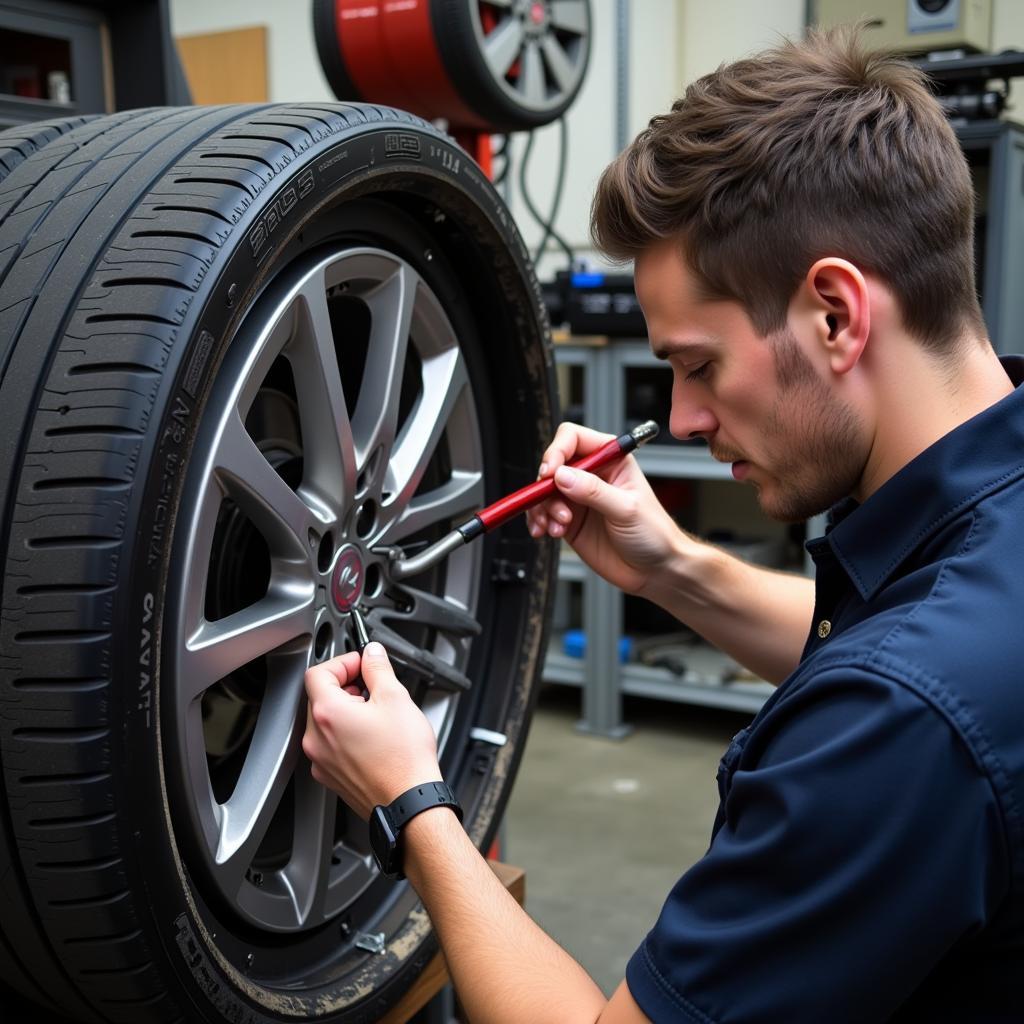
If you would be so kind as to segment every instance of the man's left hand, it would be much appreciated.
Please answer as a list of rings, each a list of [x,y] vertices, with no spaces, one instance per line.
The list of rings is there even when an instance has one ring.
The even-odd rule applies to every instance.
[[[375,805],[387,805],[412,786],[441,779],[433,728],[395,675],[382,644],[370,642],[362,656],[354,651],[308,669],[304,678],[310,705],[302,749],[313,764],[312,778],[333,790],[365,820]],[[362,694],[361,679],[369,695],[365,700]]]

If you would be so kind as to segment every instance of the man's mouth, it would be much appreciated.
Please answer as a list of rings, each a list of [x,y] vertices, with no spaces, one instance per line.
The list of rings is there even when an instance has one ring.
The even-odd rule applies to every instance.
[[[749,472],[750,468],[750,462],[743,460],[732,462],[732,476],[738,481],[745,479]]]

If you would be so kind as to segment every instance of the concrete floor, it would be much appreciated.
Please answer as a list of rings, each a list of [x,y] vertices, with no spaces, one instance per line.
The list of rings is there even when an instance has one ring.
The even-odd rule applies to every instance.
[[[548,684],[543,690],[507,812],[504,859],[526,870],[527,909],[536,921],[583,965],[607,995],[622,981],[627,961],[657,917],[664,899],[679,876],[706,852],[717,803],[717,765],[732,736],[750,720],[750,715],[637,699],[627,701],[623,718],[635,728],[625,740],[613,741],[583,735],[574,728],[580,713],[580,692],[573,688]]]

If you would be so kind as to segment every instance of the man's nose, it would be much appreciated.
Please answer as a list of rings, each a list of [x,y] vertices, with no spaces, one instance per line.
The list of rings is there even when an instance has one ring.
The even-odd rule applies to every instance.
[[[671,435],[680,440],[687,440],[699,438],[709,439],[718,428],[718,421],[712,410],[703,403],[696,403],[674,393],[672,403],[669,425]]]

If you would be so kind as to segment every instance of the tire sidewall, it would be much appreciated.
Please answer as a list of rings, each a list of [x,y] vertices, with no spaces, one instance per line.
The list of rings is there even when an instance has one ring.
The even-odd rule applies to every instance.
[[[119,802],[133,824],[134,862],[157,943],[204,1020],[230,1019],[248,1024],[311,1017],[352,1022],[376,1020],[400,995],[437,948],[424,913],[412,913],[391,939],[387,955],[368,958],[360,978],[346,980],[347,993],[328,989],[286,996],[251,981],[223,952],[185,861],[176,831],[185,824],[175,815],[166,759],[173,756],[161,725],[161,710],[168,702],[161,649],[168,640],[166,596],[172,561],[175,520],[179,514],[191,452],[212,382],[241,320],[274,275],[304,250],[303,228],[335,204],[383,188],[403,172],[462,196],[510,259],[504,294],[527,349],[536,349],[533,374],[544,390],[539,433],[551,427],[552,368],[544,337],[546,326],[539,286],[509,214],[483,173],[452,143],[428,127],[404,123],[359,128],[313,148],[272,179],[240,219],[208,275],[209,282],[186,316],[154,412],[155,421],[139,463],[148,470],[136,483],[131,521],[136,524],[133,548],[125,563],[118,616],[124,630],[114,669],[123,698],[123,763],[127,766]],[[478,843],[496,829],[501,808],[501,777],[511,774],[521,754],[543,639],[546,588],[539,589],[528,617],[532,624],[521,658],[521,687],[511,697],[510,745],[488,791],[482,792],[475,837]],[[539,562],[549,578],[552,566],[550,551]],[[369,1000],[356,991],[373,991]]]

